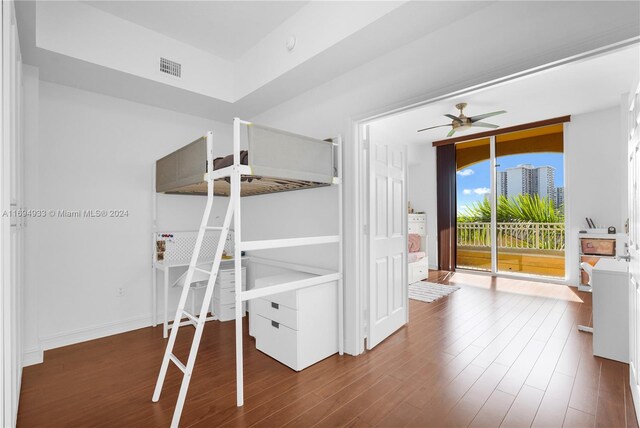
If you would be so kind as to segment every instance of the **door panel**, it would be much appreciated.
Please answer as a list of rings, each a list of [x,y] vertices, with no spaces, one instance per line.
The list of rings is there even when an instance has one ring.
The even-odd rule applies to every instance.
[[[367,132],[369,136],[369,180],[371,184],[369,198],[369,224],[373,225],[369,239],[369,264],[370,268],[369,313],[367,348],[371,349],[406,323],[408,302],[407,289],[407,282],[406,189],[406,148],[375,141],[375,136],[371,140],[371,133]]]
[[[629,267],[630,274],[629,281],[629,293],[630,299],[629,303],[630,341],[630,386],[633,402],[636,409],[636,415],[638,415],[640,400],[639,358],[640,354],[640,228],[640,162],[638,158],[640,154],[640,84],[638,84],[635,93],[632,92],[628,100],[629,106],[627,122],[628,154],[628,225],[630,262]]]

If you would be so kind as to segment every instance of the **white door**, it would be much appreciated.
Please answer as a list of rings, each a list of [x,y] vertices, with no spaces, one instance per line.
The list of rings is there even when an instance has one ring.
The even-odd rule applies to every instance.
[[[404,325],[407,321],[408,296],[407,279],[407,237],[406,154],[406,147],[393,145],[383,141],[376,141],[375,135],[371,136],[370,132],[365,132],[368,138],[369,154],[369,285],[367,349],[371,349]]]
[[[629,314],[630,322],[630,353],[630,383],[634,405],[638,414],[640,399],[640,369],[639,365],[640,351],[640,296],[640,158],[640,83],[637,90],[631,93],[629,100],[629,108],[627,124],[628,150],[628,207],[629,237],[630,271],[629,286],[630,308]]]

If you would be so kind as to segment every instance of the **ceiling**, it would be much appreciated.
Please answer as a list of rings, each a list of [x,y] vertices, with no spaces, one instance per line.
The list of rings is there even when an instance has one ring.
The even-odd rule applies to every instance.
[[[237,59],[265,36],[297,12],[309,2],[305,1],[135,1],[85,1],[85,3],[113,15],[193,46],[227,60]]]
[[[410,102],[416,102],[606,46],[639,37],[637,2],[596,2],[396,1],[63,1],[40,0],[15,2],[22,56],[24,63],[38,68],[39,79],[188,114],[225,121],[234,116],[252,117],[272,111],[275,106],[318,92],[321,100],[348,96],[372,111],[387,111]],[[446,131],[417,135],[416,129],[445,122],[442,114],[455,112],[453,100],[388,120],[405,121],[403,141],[423,142],[445,137]],[[503,108],[511,112],[494,120],[505,127],[506,121],[521,122],[526,118],[518,116],[520,104],[491,91],[466,97],[469,115]],[[179,80],[156,71],[160,56],[181,63],[183,75]],[[571,98],[580,103],[580,88],[585,76],[556,89],[566,96],[569,89],[579,93]],[[594,97],[584,95],[580,109],[592,108]],[[284,44],[293,35],[297,40],[294,50],[289,51]],[[473,40],[474,47],[460,52],[450,46],[467,46]],[[625,69],[608,70],[602,63],[600,72],[626,73]],[[554,109],[568,110],[559,102]],[[627,77],[614,76],[615,83]],[[532,101],[539,93],[533,88]],[[554,80],[544,85],[554,88]],[[528,96],[524,87],[521,98]]]
[[[620,105],[621,96],[630,90],[635,78],[640,72],[640,45],[636,44],[626,48],[578,62],[564,65],[472,93],[455,97],[429,104],[376,121],[373,125],[372,132],[380,132],[400,143],[410,145],[431,143],[436,140],[444,140],[451,127],[443,127],[418,133],[417,130],[426,127],[450,123],[450,119],[443,116],[448,113],[458,115],[455,104],[461,102],[468,102],[464,115],[471,116],[504,109],[508,113],[482,120],[503,127],[511,126],[566,115],[574,115],[596,111]],[[468,135],[489,130],[485,128],[472,128],[468,131],[456,132],[453,137]]]

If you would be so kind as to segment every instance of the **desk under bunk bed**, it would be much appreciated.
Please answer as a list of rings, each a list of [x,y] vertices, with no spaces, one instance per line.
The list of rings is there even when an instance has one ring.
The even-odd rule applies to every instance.
[[[202,234],[220,229],[220,240],[225,239],[229,230],[233,230],[234,267],[236,278],[241,278],[242,252],[317,245],[332,244],[337,245],[338,269],[334,271],[289,263],[250,256],[252,262],[280,267],[290,267],[305,275],[281,276],[283,283],[272,280],[263,281],[260,287],[243,291],[240,280],[235,283],[235,311],[237,406],[243,406],[243,340],[242,307],[244,302],[274,298],[291,292],[304,291],[325,286],[329,283],[336,283],[336,307],[333,312],[336,316],[338,353],[343,354],[343,248],[341,139],[320,140],[259,125],[236,118],[233,123],[233,153],[228,156],[213,158],[215,140],[211,132],[156,162],[156,192],[170,194],[207,195],[207,202],[200,230]],[[243,240],[240,198],[289,191],[310,189],[325,186],[337,186],[338,228],[336,235],[313,236],[251,241]],[[174,324],[178,325],[185,314],[198,326],[197,319],[202,319],[202,325],[196,332],[187,365],[182,363],[171,353],[179,328],[172,329],[152,401],[158,401],[169,361],[174,363],[185,373],[171,426],[178,425],[195,359],[201,332],[207,317],[206,300],[210,299],[220,259],[217,253],[210,275],[210,279],[199,316],[184,312],[183,307],[190,287],[185,286]],[[215,197],[228,197],[227,210],[222,227],[211,227],[208,223]],[[192,283],[194,277],[204,272],[197,268],[199,247],[197,241],[185,284]],[[246,143],[246,150],[241,150],[241,141]],[[271,307],[276,307],[278,303],[271,303]]]

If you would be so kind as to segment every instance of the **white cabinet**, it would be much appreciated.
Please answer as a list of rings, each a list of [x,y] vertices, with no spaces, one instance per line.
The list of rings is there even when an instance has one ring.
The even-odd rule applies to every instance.
[[[235,320],[235,287],[236,279],[234,269],[219,270],[214,289],[211,311],[216,315],[221,322]],[[246,290],[246,268],[242,267],[242,289]]]
[[[407,223],[408,229],[408,234],[414,234],[420,236],[420,250],[413,253],[408,253],[408,272],[407,276],[409,285],[411,284],[428,278],[428,254],[427,249],[428,241],[426,221],[426,214],[408,214],[408,219]]]
[[[593,270],[592,281],[593,333],[593,355],[626,363],[629,363],[629,313],[628,290],[628,262],[609,258],[603,258],[598,261]]]
[[[257,349],[295,370],[299,371],[338,352],[338,343],[337,282],[334,281],[303,289],[274,295],[250,301],[250,334],[255,337]],[[258,288],[310,278],[316,275],[299,272],[290,272],[284,274],[256,279],[254,288]]]

